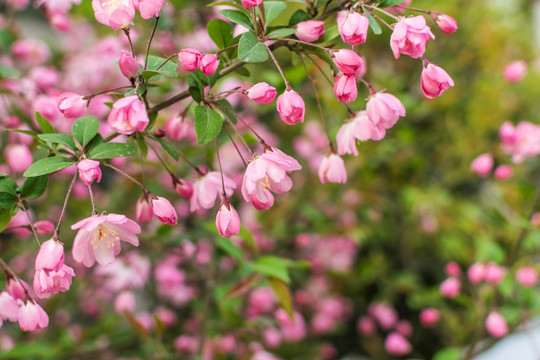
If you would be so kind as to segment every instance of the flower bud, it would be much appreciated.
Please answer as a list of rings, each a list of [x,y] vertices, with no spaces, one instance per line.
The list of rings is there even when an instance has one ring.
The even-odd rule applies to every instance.
[[[440,314],[438,309],[433,308],[427,308],[423,310],[422,310],[419,316],[421,325],[426,328],[428,328],[433,326],[438,322],[440,318]]]
[[[445,273],[447,276],[451,276],[456,277],[460,275],[461,274],[461,270],[459,265],[455,262],[450,262],[446,264],[445,269]]]
[[[70,92],[64,92],[57,97],[56,102],[57,100],[58,109],[64,116],[66,118],[71,119],[75,119],[79,118],[84,115],[87,109],[87,102],[80,95]]]
[[[470,167],[472,171],[482,177],[486,177],[490,172],[493,167],[494,162],[492,156],[493,155],[485,153],[487,154],[482,154],[475,158],[472,162]]]
[[[189,199],[193,194],[193,188],[191,184],[187,181],[182,179],[175,183],[175,189],[178,194],[184,198]]]
[[[121,293],[117,295],[114,301],[114,308],[116,313],[118,314],[122,314],[125,312],[131,313],[134,311],[135,307],[135,299],[133,293],[130,291],[122,291]]]
[[[517,60],[507,64],[503,71],[503,76],[506,81],[510,83],[515,83],[520,81],[526,76],[527,70],[527,65],[525,61],[521,60]]]
[[[178,220],[177,216],[176,211],[170,202],[165,198],[161,197],[157,197],[152,200],[152,205],[154,213],[159,220],[165,224],[170,225],[176,225]]]
[[[380,128],[388,129],[394,126],[400,116],[402,117],[406,115],[406,111],[405,108],[398,98],[391,94],[379,92],[372,96],[369,100],[366,106],[366,110],[369,120],[376,126]]]
[[[446,71],[434,64],[429,63],[424,68],[421,75],[421,83],[422,91],[425,96],[430,99],[441,96],[449,87],[453,87],[454,83],[452,79]]]
[[[447,34],[449,34],[454,33],[457,29],[458,28],[457,23],[455,19],[445,14],[438,13],[433,16],[436,22],[436,23],[440,30]]]
[[[62,244],[58,241],[51,238],[50,240],[43,242],[41,246],[35,261],[35,270],[47,270],[58,271],[64,264],[64,248]]]
[[[218,66],[218,62],[219,60],[217,55],[215,54],[204,54],[202,55],[201,55],[198,61],[198,66],[199,68],[202,72],[204,76],[209,76],[213,75],[216,71]]]
[[[453,298],[457,296],[460,292],[461,288],[461,284],[459,280],[459,279],[451,277],[452,278],[447,278],[446,280],[441,283],[439,290],[442,296],[449,298]]]
[[[282,120],[286,123],[290,125],[294,125],[298,123],[304,121],[305,109],[305,105],[303,100],[298,93],[293,90],[287,90],[278,97],[276,106]]]
[[[384,344],[386,351],[390,354],[396,356],[402,356],[408,354],[411,350],[411,346],[407,339],[402,335],[396,332],[391,332],[387,337]]]
[[[354,75],[359,72],[365,72],[366,65],[364,59],[357,54],[353,51],[349,49],[340,49],[340,50],[333,52],[332,56],[338,70],[344,74],[349,75]]]
[[[467,274],[469,281],[473,284],[477,284],[481,282],[485,279],[486,269],[484,264],[480,263],[475,263],[468,269]]]
[[[23,331],[34,331],[48,326],[49,320],[48,316],[41,306],[37,304],[32,301],[26,301],[26,303],[21,306],[19,310],[19,314],[18,318],[19,326]]]
[[[368,316],[363,316],[358,319],[356,326],[357,326],[357,330],[361,335],[368,336],[373,336],[376,332],[376,325],[372,318]]]
[[[23,173],[27,168],[31,166],[33,161],[32,154],[29,149],[26,145],[18,144],[11,144],[5,147],[4,154],[7,163],[10,169],[14,172],[19,173]]]
[[[518,269],[515,274],[517,282],[523,286],[526,287],[531,287],[535,285],[538,281],[538,274],[537,270],[531,267],[523,267],[519,269]]]
[[[322,184],[327,182],[336,183],[340,183],[344,184],[347,180],[347,174],[344,163],[343,159],[338,155],[333,153],[324,157],[320,165],[318,172],[319,178]]]
[[[265,82],[261,82],[254,85],[247,91],[247,95],[254,103],[259,104],[270,104],[275,98],[277,94],[276,89]]]
[[[334,92],[338,100],[343,103],[348,103],[353,102],[356,98],[358,94],[356,82],[356,79],[354,75],[345,75],[340,73],[336,76],[335,81],[334,88]]]
[[[297,29],[295,36],[300,40],[307,42],[312,42],[317,40],[323,36],[324,32],[324,22],[315,20],[310,20],[301,22],[296,25]]]
[[[505,319],[501,314],[496,311],[492,311],[486,319],[485,324],[486,329],[489,334],[495,338],[499,338],[505,336],[508,332],[508,327],[507,323]]]
[[[171,116],[168,120],[165,126],[165,132],[170,138],[178,141],[189,136],[190,134],[191,127],[190,123],[183,118],[179,116]]]
[[[344,15],[338,17],[338,30],[343,41],[348,44],[353,45],[357,45],[361,44],[365,42],[368,34],[369,22],[366,16],[360,14],[356,12],[349,12],[348,14]]]
[[[195,49],[187,48],[181,50],[178,54],[178,59],[181,65],[185,70],[193,72],[197,70],[199,59],[201,57],[201,53]]]
[[[500,165],[495,169],[494,174],[495,179],[500,180],[505,180],[510,178],[513,174],[513,167],[510,165]]]
[[[505,268],[498,265],[495,263],[491,262],[486,265],[485,270],[485,280],[489,283],[493,285],[495,285],[501,282],[506,274],[506,270]]]
[[[79,172],[79,177],[88,187],[95,179],[98,184],[101,180],[102,174],[99,165],[99,161],[88,159],[80,161],[77,165]]]
[[[119,62],[120,71],[126,78],[131,79],[136,78],[139,72],[139,64],[136,60],[131,53],[124,50],[122,50],[120,55]]]
[[[150,202],[148,202],[146,195],[142,195],[138,200],[136,204],[136,218],[137,222],[147,222],[152,220],[154,213],[152,206]]]
[[[48,221],[39,221],[33,224],[33,225],[36,230],[37,234],[40,236],[46,236],[52,233],[54,229],[54,225],[52,222]]]
[[[242,5],[247,9],[249,9],[252,7],[258,6],[262,4],[263,2],[263,0],[241,0]]]
[[[229,238],[230,237],[238,234],[240,230],[241,225],[239,216],[236,210],[230,204],[226,204],[222,203],[216,217],[216,226],[221,236]]]

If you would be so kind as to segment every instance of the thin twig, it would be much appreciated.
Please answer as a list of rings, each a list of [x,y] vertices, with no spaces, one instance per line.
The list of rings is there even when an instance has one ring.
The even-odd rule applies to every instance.
[[[78,175],[78,172],[76,171],[69,186],[68,190],[66,194],[59,219],[58,220],[57,225],[54,231],[54,236],[52,237],[58,238],[60,230],[60,226],[63,220],[67,206],[68,201],[70,196],[75,182]]]
[[[233,138],[228,130],[226,124],[223,128],[230,139],[237,152],[243,163],[245,167],[247,167],[247,163],[245,160]]]
[[[157,28],[158,22],[160,18],[161,17],[157,16],[155,18],[154,28],[153,26],[152,32],[147,44],[146,52],[145,57],[144,68],[142,69],[146,70],[147,68],[148,59],[151,45],[153,39]]]
[[[290,84],[286,78],[278,62],[269,46],[266,45],[267,51],[268,51],[270,56],[275,64],[285,83],[286,87],[286,91],[290,90],[292,89]]]
[[[150,194],[151,193],[149,189],[140,182],[130,175],[122,170],[111,164],[104,162],[100,162],[101,164],[110,168],[121,174],[140,187],[146,194]]]

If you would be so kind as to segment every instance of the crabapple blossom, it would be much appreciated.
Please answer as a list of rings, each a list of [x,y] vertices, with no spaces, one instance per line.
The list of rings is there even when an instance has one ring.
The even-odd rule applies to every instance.
[[[72,282],[72,279],[75,275],[74,270],[70,267],[64,264],[57,270],[47,269],[37,269],[34,276],[33,287],[37,296],[41,298],[48,298],[51,294],[55,294],[69,290]]]
[[[351,12],[343,12],[338,15],[338,30],[343,41],[348,44],[353,45],[358,45],[364,43],[366,40],[369,26],[369,22],[366,16],[353,11]]]
[[[306,21],[299,22],[296,26],[297,30],[295,36],[300,40],[307,42],[313,42],[317,40],[323,36],[324,32],[324,22],[315,20],[310,20]]]
[[[294,125],[298,123],[304,121],[305,111],[305,106],[304,102],[302,98],[296,91],[292,90],[287,90],[279,96],[277,100],[277,110],[279,113],[281,120],[290,125]]]
[[[163,6],[164,0],[133,0],[134,6],[140,12],[142,19],[150,19],[154,16],[159,17],[160,11]]]
[[[428,98],[432,99],[436,97],[440,97],[449,87],[453,87],[454,83],[452,79],[447,72],[438,66],[431,63],[427,63],[422,72],[421,77],[421,85],[423,94]]]
[[[19,327],[24,331],[33,331],[41,329],[47,327],[49,323],[49,319],[48,316],[41,306],[37,304],[31,300],[27,300],[19,309],[18,317]]]
[[[383,329],[388,330],[392,328],[397,324],[398,320],[398,314],[394,308],[385,303],[373,303],[368,307],[368,312],[379,324]]]
[[[28,147],[28,146],[20,144],[11,144],[6,146],[4,154],[7,163],[10,169],[14,172],[19,173],[23,173],[26,169],[32,165],[33,159],[32,154]]]
[[[485,267],[485,274],[484,276],[486,281],[491,284],[495,285],[501,282],[504,277],[505,277],[506,273],[506,269],[492,262],[489,262]]]
[[[192,128],[190,123],[182,117],[178,116],[171,116],[167,121],[165,128],[165,133],[172,139],[179,141],[190,136],[191,130]]]
[[[76,119],[81,117],[86,111],[87,107],[87,103],[82,96],[71,92],[64,92],[57,97],[58,110],[68,119]]]
[[[433,326],[438,323],[438,322],[440,318],[440,311],[434,308],[426,308],[421,311],[419,316],[421,325],[424,327],[428,328]]]
[[[454,33],[457,29],[458,28],[456,20],[448,15],[439,13],[434,13],[432,15],[436,23],[440,30],[447,34],[449,34]]]
[[[241,0],[242,5],[247,9],[261,5],[263,2],[263,0]]]
[[[485,177],[490,173],[493,166],[493,158],[491,154],[481,154],[473,160],[470,167],[472,171],[482,177]]]
[[[42,236],[46,236],[50,234],[51,234],[54,229],[54,225],[52,222],[48,221],[39,221],[33,224],[33,225],[38,235]]]
[[[513,173],[513,167],[510,165],[500,165],[495,169],[494,174],[495,179],[500,180],[506,180],[512,177]]]
[[[182,67],[186,70],[192,72],[197,70],[199,62],[199,58],[203,55],[196,49],[187,48],[181,50],[178,54],[178,59]]]
[[[7,292],[3,290],[0,294],[0,327],[4,320],[8,320],[15,323],[18,319],[19,309],[19,305],[18,301]]]
[[[477,284],[481,282],[485,279],[486,269],[484,264],[480,263],[475,263],[468,269],[467,274],[469,281],[473,284]]]
[[[64,248],[62,244],[58,241],[54,239],[50,239],[50,240],[43,242],[41,246],[35,261],[35,270],[41,270],[45,269],[48,270],[59,270],[64,263]]]
[[[365,336],[371,336],[375,334],[376,332],[376,325],[372,318],[368,316],[363,316],[358,319],[358,320],[356,324],[357,331],[361,334]]]
[[[388,129],[392,128],[399,118],[406,116],[406,109],[398,98],[391,94],[379,92],[370,97],[367,103],[366,108],[367,115],[370,121],[376,126],[381,129]]]
[[[125,312],[131,313],[134,311],[135,307],[135,298],[132,291],[122,291],[121,293],[117,295],[114,301],[114,308],[116,313],[121,314]]]
[[[154,215],[154,213],[151,202],[149,202],[147,196],[143,194],[138,200],[136,204],[136,218],[137,222],[146,222],[151,221]]]
[[[398,59],[401,54],[408,55],[413,58],[419,58],[424,54],[426,45],[430,39],[434,39],[435,37],[427,25],[424,16],[415,16],[413,17],[401,17],[395,26],[390,39],[390,45],[395,58]]]
[[[231,206],[225,198],[218,212],[216,218],[216,226],[221,236],[229,238],[230,237],[238,234],[240,230],[241,225],[239,216],[236,210]]]
[[[353,75],[363,70],[365,72],[366,65],[364,59],[355,52],[349,49],[339,49],[339,50],[332,52],[331,55],[338,70],[344,74],[349,75]]]
[[[137,95],[132,95],[118,100],[114,103],[111,111],[107,119],[108,124],[110,125],[112,129],[122,134],[131,134],[137,131],[144,131],[149,123],[148,115],[144,104],[138,99]]]
[[[344,162],[342,158],[338,155],[334,153],[331,153],[324,157],[319,167],[318,174],[320,180],[323,184],[327,182],[336,183],[340,183],[344,184],[347,180],[347,174]]]
[[[175,209],[169,201],[165,198],[157,196],[158,197],[152,198],[152,208],[155,216],[163,223],[169,225],[176,225],[178,218]]]
[[[460,280],[456,278],[450,277],[443,281],[440,286],[439,290],[442,296],[449,298],[453,298],[455,297],[460,293],[461,289],[461,284]]]
[[[506,81],[510,83],[516,83],[522,80],[526,76],[527,70],[527,63],[522,60],[513,61],[506,65],[503,71],[503,76]]]
[[[193,193],[190,199],[190,212],[196,212],[202,209],[209,209],[213,207],[218,196],[222,191],[222,187],[221,174],[218,172],[208,172],[208,173],[198,178],[193,184]],[[226,197],[231,197],[237,184],[231,179],[225,175],[223,175]]]
[[[275,98],[277,94],[276,89],[265,82],[261,82],[254,85],[247,91],[247,95],[254,103],[259,104],[270,104]]]
[[[515,276],[518,283],[525,287],[531,287],[535,285],[538,281],[538,273],[536,269],[531,267],[526,266],[521,268],[517,270]]]
[[[336,76],[335,80],[334,89],[334,93],[339,101],[345,103],[349,103],[354,101],[357,97],[358,93],[355,76],[351,75],[346,75],[341,73]]]
[[[99,183],[101,180],[102,174],[99,165],[100,165],[99,161],[88,159],[84,159],[77,164],[80,179],[89,187],[94,180]]]
[[[128,28],[135,15],[135,8],[132,0],[92,0],[92,5],[95,17],[97,21],[116,30]]]
[[[485,326],[488,333],[492,336],[496,338],[500,338],[504,336],[508,333],[508,326],[506,320],[499,312],[495,311],[491,311],[485,321]]]
[[[118,62],[121,73],[127,78],[130,79],[135,79],[139,72],[139,64],[133,55],[129,51],[122,50]]]
[[[526,121],[521,121],[515,128],[511,123],[505,122],[501,127],[499,133],[501,140],[501,148],[506,153],[512,155],[512,161],[515,163],[522,163],[526,158],[535,156],[540,154],[540,126]]]
[[[455,262],[450,262],[446,264],[445,269],[445,273],[447,276],[454,277],[460,276],[461,272],[461,269],[459,265]]]
[[[182,179],[178,179],[174,184],[176,193],[184,198],[189,199],[193,194],[193,188],[190,182],[187,181]]]
[[[217,55],[215,54],[204,54],[199,57],[198,62],[198,67],[202,72],[204,76],[210,76],[214,74],[216,72],[218,65],[219,60]]]
[[[386,337],[384,345],[387,352],[392,355],[398,356],[402,356],[410,353],[412,349],[410,344],[408,340],[404,336],[396,332],[392,332]]]
[[[372,139],[373,140],[379,140],[385,137],[385,129],[380,129],[374,125],[368,116],[366,111],[359,111],[352,120],[342,125],[337,134],[337,150],[339,155],[352,154],[356,156],[359,154],[356,145],[356,140],[364,141]]]

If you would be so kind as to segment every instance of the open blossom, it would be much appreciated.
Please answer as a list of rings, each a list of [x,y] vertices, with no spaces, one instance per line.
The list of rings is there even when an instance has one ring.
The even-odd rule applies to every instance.
[[[221,236],[226,237],[230,237],[238,234],[240,230],[241,225],[239,216],[237,212],[232,205],[228,204],[228,201],[223,202],[217,214],[216,219],[216,226]]]
[[[318,40],[324,33],[324,22],[315,20],[310,20],[306,21],[302,21],[296,25],[297,29],[295,36],[300,40],[308,42],[312,42]]]
[[[92,5],[95,17],[97,21],[105,25],[109,26],[115,30],[122,28],[127,28],[135,16],[135,8],[132,0],[92,0]]]
[[[87,185],[91,185],[92,181],[95,180],[99,183],[101,180],[102,174],[99,165],[99,161],[88,159],[80,161],[77,165],[80,179]]]
[[[504,122],[500,129],[499,134],[501,141],[501,148],[506,153],[512,155],[512,161],[515,163],[521,163],[528,157],[533,157],[540,154],[540,126],[526,121],[522,121],[515,127],[509,122]]]
[[[341,50],[334,51],[331,55],[338,70],[344,74],[349,75],[353,75],[361,71],[365,72],[366,64],[364,59],[355,52],[349,49],[339,49]]]
[[[148,114],[144,105],[138,98],[137,95],[132,95],[118,100],[115,102],[107,120],[112,129],[122,134],[131,134],[137,131],[144,131],[149,122]]]
[[[0,327],[5,319],[13,322],[17,321],[18,317],[19,309],[19,304],[15,298],[11,296],[8,292],[2,291],[0,294]]]
[[[324,157],[320,165],[318,173],[321,183],[331,182],[332,183],[346,183],[347,179],[347,174],[344,163],[343,159],[337,154],[332,153]]]
[[[247,92],[247,95],[251,100],[257,104],[270,104],[275,98],[277,94],[276,89],[265,82],[259,82],[251,87]]]
[[[434,39],[435,37],[427,25],[424,16],[416,16],[414,17],[402,17],[397,23],[391,36],[390,43],[391,48],[396,59],[402,54],[408,55],[413,58],[418,58],[424,54],[426,45],[430,39]]]
[[[48,326],[49,320],[48,316],[41,306],[33,302],[32,300],[27,301],[20,307],[18,317],[19,327],[24,331],[33,331],[38,330],[44,328]]]
[[[193,184],[193,193],[190,199],[190,211],[195,212],[201,209],[209,209],[213,207],[218,196],[222,191],[222,187],[221,174],[218,172],[208,172],[208,173],[200,177]],[[236,188],[236,182],[225,175],[224,176],[225,189],[227,197],[231,196]]]
[[[486,329],[489,334],[495,338],[499,338],[505,336],[508,332],[508,326],[506,321],[504,317],[500,313],[496,311],[492,311],[486,319],[485,324]]]
[[[301,165],[293,158],[287,155],[275,148],[271,148],[259,156],[249,163],[244,175],[242,186],[242,194],[246,202],[252,203],[257,210],[265,210],[269,208],[273,205],[274,200],[272,192],[279,194],[289,191],[292,187],[292,181],[287,174],[295,170],[301,169]]]
[[[169,225],[176,225],[178,219],[176,211],[170,202],[165,198],[159,196],[152,199],[152,205],[153,211],[157,218],[163,223]]]
[[[58,109],[66,118],[71,119],[76,119],[82,116],[86,111],[87,107],[87,103],[82,96],[71,92],[64,92],[57,97],[57,101]]]
[[[79,230],[74,240],[73,249],[73,258],[87,267],[91,267],[96,261],[103,266],[112,263],[121,250],[120,241],[128,242],[135,246],[139,246],[139,241],[136,235],[141,232],[141,228],[137,223],[123,215],[115,214],[110,214],[106,215],[94,215],[78,222],[70,227],[74,230]]]
[[[352,154],[358,157],[359,153],[356,144],[356,140],[365,141],[370,140],[379,140],[385,137],[385,130],[375,126],[369,118],[366,111],[359,111],[352,120],[342,125],[337,134],[337,151],[339,155]]]
[[[341,73],[336,76],[335,81],[334,88],[334,92],[338,100],[343,103],[348,103],[352,102],[357,98],[358,92],[356,83],[356,79],[354,75],[346,75]]]
[[[388,129],[392,128],[399,118],[405,116],[406,112],[405,108],[398,98],[391,94],[379,92],[370,98],[366,106],[367,115],[374,125],[380,128]]]
[[[139,11],[143,19],[150,19],[154,16],[159,16],[159,14],[164,2],[163,0],[133,0],[135,8]]]
[[[281,119],[286,123],[290,125],[294,125],[298,123],[304,121],[305,109],[305,105],[303,100],[299,94],[293,90],[287,90],[277,98],[277,109],[279,113]]]
[[[70,267],[64,264],[57,270],[41,269],[40,270],[36,269],[34,277],[33,287],[38,297],[43,298],[48,298],[52,294],[57,294],[69,290],[72,282],[72,279],[75,275],[74,270]]]
[[[196,71],[199,63],[199,58],[201,57],[201,53],[195,49],[187,48],[181,50],[178,54],[178,59],[182,67],[186,70],[191,72]]]
[[[356,12],[341,12],[338,16],[337,22],[338,24],[338,30],[343,41],[348,44],[353,45],[358,45],[364,43],[366,40],[369,26],[369,22],[366,16],[360,14]]]
[[[428,63],[424,68],[421,75],[421,83],[422,91],[425,96],[430,99],[441,96],[449,87],[453,87],[454,85],[453,79],[450,77],[446,71],[438,66],[431,63]]]

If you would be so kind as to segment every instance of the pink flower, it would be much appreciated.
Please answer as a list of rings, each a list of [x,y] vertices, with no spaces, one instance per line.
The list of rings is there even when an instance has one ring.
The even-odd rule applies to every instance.
[[[120,133],[129,135],[137,131],[144,131],[149,123],[148,115],[144,104],[138,99],[137,95],[133,95],[118,100],[115,102],[107,120],[112,129]]]
[[[100,165],[99,161],[88,159],[84,159],[77,164],[80,179],[87,185],[90,186],[93,180],[99,183],[101,180],[102,174],[99,165]]]
[[[178,59],[181,65],[185,70],[193,72],[197,70],[198,65],[201,54],[198,50],[189,48],[181,50],[178,54]]]
[[[139,241],[136,235],[141,232],[140,226],[132,220],[123,215],[115,214],[110,214],[106,215],[94,215],[78,222],[70,227],[74,230],[79,230],[75,238],[73,246],[73,258],[87,267],[91,267],[96,261],[103,266],[112,263],[121,250],[120,241],[128,242],[135,246],[139,246]]]
[[[365,336],[371,336],[375,334],[376,332],[376,325],[374,321],[368,316],[363,316],[358,319],[358,320],[356,324],[357,331],[361,334]]]
[[[153,211],[157,218],[163,223],[169,225],[176,225],[178,219],[176,211],[170,202],[165,198],[157,196],[159,197],[152,198],[152,205]]]
[[[504,152],[512,155],[512,161],[515,163],[521,163],[528,157],[532,157],[540,154],[540,126],[526,121],[521,121],[515,128],[511,123],[506,122],[501,126],[499,134],[502,142],[501,147]]]
[[[29,149],[26,145],[18,144],[11,144],[6,146],[4,153],[5,159],[9,167],[13,172],[20,173],[24,172],[27,168],[31,166],[33,161],[32,154]]]
[[[392,332],[386,337],[384,345],[387,352],[392,355],[397,356],[402,356],[407,354],[411,352],[411,346],[407,339],[402,335],[396,332]]]
[[[427,308],[423,310],[422,310],[419,316],[422,326],[428,328],[433,326],[439,322],[440,316],[439,310],[438,310],[434,308]]]
[[[486,177],[490,172],[493,166],[493,158],[491,154],[481,154],[473,160],[470,167],[472,171],[482,177]]]
[[[71,92],[64,92],[57,97],[57,101],[58,109],[66,118],[71,119],[75,119],[79,118],[84,115],[87,109],[87,103],[82,96]]]
[[[262,337],[265,344],[268,348],[276,348],[280,346],[281,344],[282,338],[281,333],[277,329],[270,327],[263,329]]]
[[[218,172],[210,172],[196,180],[193,185],[193,194],[190,199],[190,211],[195,212],[201,209],[209,209],[213,207],[218,194],[221,194],[222,188],[221,174]],[[225,188],[227,197],[231,197],[235,188],[236,190],[236,183],[231,179],[225,175],[224,176]]]
[[[265,82],[261,82],[254,85],[247,91],[247,95],[254,103],[259,104],[270,104],[275,98],[277,94],[276,89]]]
[[[406,0],[402,2],[395,6],[385,8],[385,10],[398,14],[403,14],[404,10],[404,6],[405,7],[409,6],[412,1],[413,0]]]
[[[114,301],[114,308],[116,313],[121,314],[125,312],[131,313],[134,311],[135,307],[135,298],[132,292],[126,290],[121,292],[121,293],[117,295]]]
[[[54,229],[54,225],[52,222],[48,221],[39,221],[33,224],[35,229],[36,229],[37,234],[41,236],[46,236],[50,234],[51,234]]]
[[[395,329],[397,332],[406,337],[411,337],[413,333],[413,330],[412,325],[409,321],[405,320],[401,320],[396,324]]]
[[[289,191],[292,187],[292,181],[287,174],[295,170],[301,169],[301,165],[293,158],[287,155],[275,148],[271,148],[249,163],[243,178],[242,189],[242,194],[246,202],[251,202],[257,210],[265,210],[272,206],[274,200],[272,192],[279,194]]]
[[[391,94],[378,92],[369,99],[366,107],[367,115],[372,123],[376,126],[380,128],[388,129],[392,128],[399,118],[405,116],[406,112],[405,108],[398,98]]]
[[[349,12],[346,14],[343,12],[338,15],[338,30],[343,41],[348,44],[353,45],[358,45],[364,43],[366,40],[369,26],[369,22],[366,16],[360,14],[356,12]]]
[[[51,239],[42,243],[39,251],[35,261],[35,270],[59,270],[64,263],[64,247],[58,240]]]
[[[390,43],[391,48],[396,59],[400,57],[400,54],[408,55],[413,58],[418,58],[424,54],[426,45],[430,39],[434,39],[435,37],[426,24],[425,18],[422,16],[417,16],[413,17],[402,17],[397,23],[391,36]]]
[[[44,328],[48,326],[49,320],[48,316],[41,306],[37,304],[31,300],[27,301],[20,307],[18,317],[19,327],[24,331],[33,331]]]
[[[369,314],[378,322],[383,329],[388,330],[394,327],[397,323],[399,318],[396,310],[392,307],[385,303],[376,303],[371,304],[368,309]]]
[[[72,278],[75,274],[72,268],[62,263],[62,265],[59,270],[38,269],[36,268],[33,285],[35,291],[38,297],[43,298],[48,298],[52,294],[57,294],[69,290],[72,282]]]
[[[190,136],[191,130],[191,124],[182,117],[174,115],[170,117],[167,122],[165,126],[165,131],[168,136],[172,139],[179,141]]]
[[[164,0],[133,0],[135,8],[139,11],[143,19],[150,19],[154,16],[159,16],[160,11],[163,5]]]
[[[361,71],[365,72],[366,65],[365,60],[352,50],[348,49],[342,49],[333,52],[332,56],[338,70],[344,74],[349,75],[354,75],[358,72]]]
[[[6,288],[6,290],[14,299],[19,300],[24,300],[27,296],[26,297],[26,292],[30,291],[30,287],[29,286],[25,281],[21,280],[17,280],[11,277],[9,277],[7,281]]]
[[[478,262],[476,263],[475,263],[468,269],[467,274],[469,281],[473,284],[477,284],[481,282],[485,279],[486,269],[484,264]]]
[[[137,222],[146,222],[151,221],[154,215],[154,212],[151,204],[148,200],[146,196],[143,194],[138,200],[136,204],[136,218]]]
[[[448,278],[441,283],[439,290],[442,296],[449,298],[453,298],[457,296],[459,293],[461,289],[461,284],[459,280],[459,279],[451,277],[452,278]]]
[[[275,317],[279,324],[282,335],[284,340],[288,342],[296,342],[302,340],[306,335],[306,329],[304,320],[301,314],[296,311],[293,312],[293,316],[294,320],[292,320],[286,312],[282,309],[278,309],[275,314]]]
[[[18,320],[19,308],[19,304],[15,298],[11,296],[8,292],[2,291],[0,294],[0,325],[3,320],[8,320],[14,322]]]
[[[204,54],[199,57],[198,62],[198,67],[202,72],[204,76],[209,76],[213,75],[216,71],[218,66],[218,62],[219,60],[217,55],[215,54]]]
[[[338,100],[343,103],[349,103],[355,100],[358,93],[356,83],[356,79],[354,75],[345,75],[340,73],[335,77],[334,92]]]
[[[112,28],[112,29],[117,30],[121,28],[127,28],[135,16],[135,8],[133,4],[133,0],[92,0],[92,5],[95,17],[97,21]]]
[[[485,324],[486,329],[488,333],[492,336],[496,338],[500,338],[504,336],[508,333],[508,327],[507,323],[505,319],[501,314],[496,311],[492,311],[486,319]]]
[[[180,179],[175,183],[175,190],[178,194],[184,198],[189,199],[193,194],[193,187],[188,181]]]
[[[440,30],[447,34],[449,34],[454,33],[457,29],[458,28],[457,23],[455,19],[445,14],[438,13],[434,13],[433,16],[436,23]]]
[[[281,119],[286,123],[290,125],[294,125],[298,123],[304,121],[305,109],[305,105],[303,100],[298,93],[293,90],[287,90],[277,98],[277,110],[279,113]]]
[[[247,9],[249,9],[249,8],[261,5],[263,2],[263,0],[241,0],[243,6]]]
[[[516,272],[515,276],[518,283],[525,287],[531,287],[535,285],[538,281],[538,273],[536,269],[531,267],[523,267],[519,269]]]
[[[240,230],[241,225],[239,216],[236,210],[226,201],[224,204],[223,202],[217,214],[216,219],[216,226],[221,236],[229,238],[230,237],[238,234]]]
[[[120,70],[123,75],[128,79],[132,79],[136,78],[139,72],[139,64],[136,60],[131,53],[124,50],[122,50],[118,61]]]
[[[421,75],[421,83],[422,91],[425,96],[430,99],[441,96],[449,87],[453,87],[454,83],[452,79],[447,72],[438,66],[431,63],[428,63],[424,68]]]
[[[513,176],[513,167],[510,165],[500,165],[495,169],[494,174],[495,179],[500,180],[506,180]]]
[[[508,63],[505,67],[503,71],[503,76],[506,81],[510,83],[515,83],[520,81],[526,76],[527,70],[527,63],[522,60],[519,60]]]
[[[384,138],[385,132],[384,128],[381,130],[373,124],[371,120],[368,117],[366,111],[359,111],[353,120],[344,124],[343,124],[337,134],[337,148],[339,155],[352,154],[356,156],[359,154],[356,145],[356,140],[364,141],[372,139],[373,140],[379,140]]]
[[[490,262],[486,265],[485,270],[485,280],[489,283],[495,285],[501,282],[504,277],[505,277],[506,273],[506,269],[492,262]]]
[[[297,31],[294,35],[300,40],[308,42],[312,42],[317,40],[323,36],[324,32],[324,22],[315,20],[307,20],[309,21],[304,21],[297,24]]]
[[[318,171],[319,178],[322,184],[327,182],[336,183],[340,183],[344,184],[347,180],[347,174],[344,163],[343,159],[337,154],[331,153],[323,158]]]
[[[446,264],[445,269],[445,274],[448,276],[458,277],[461,273],[461,269],[459,265],[455,262],[450,262]]]

